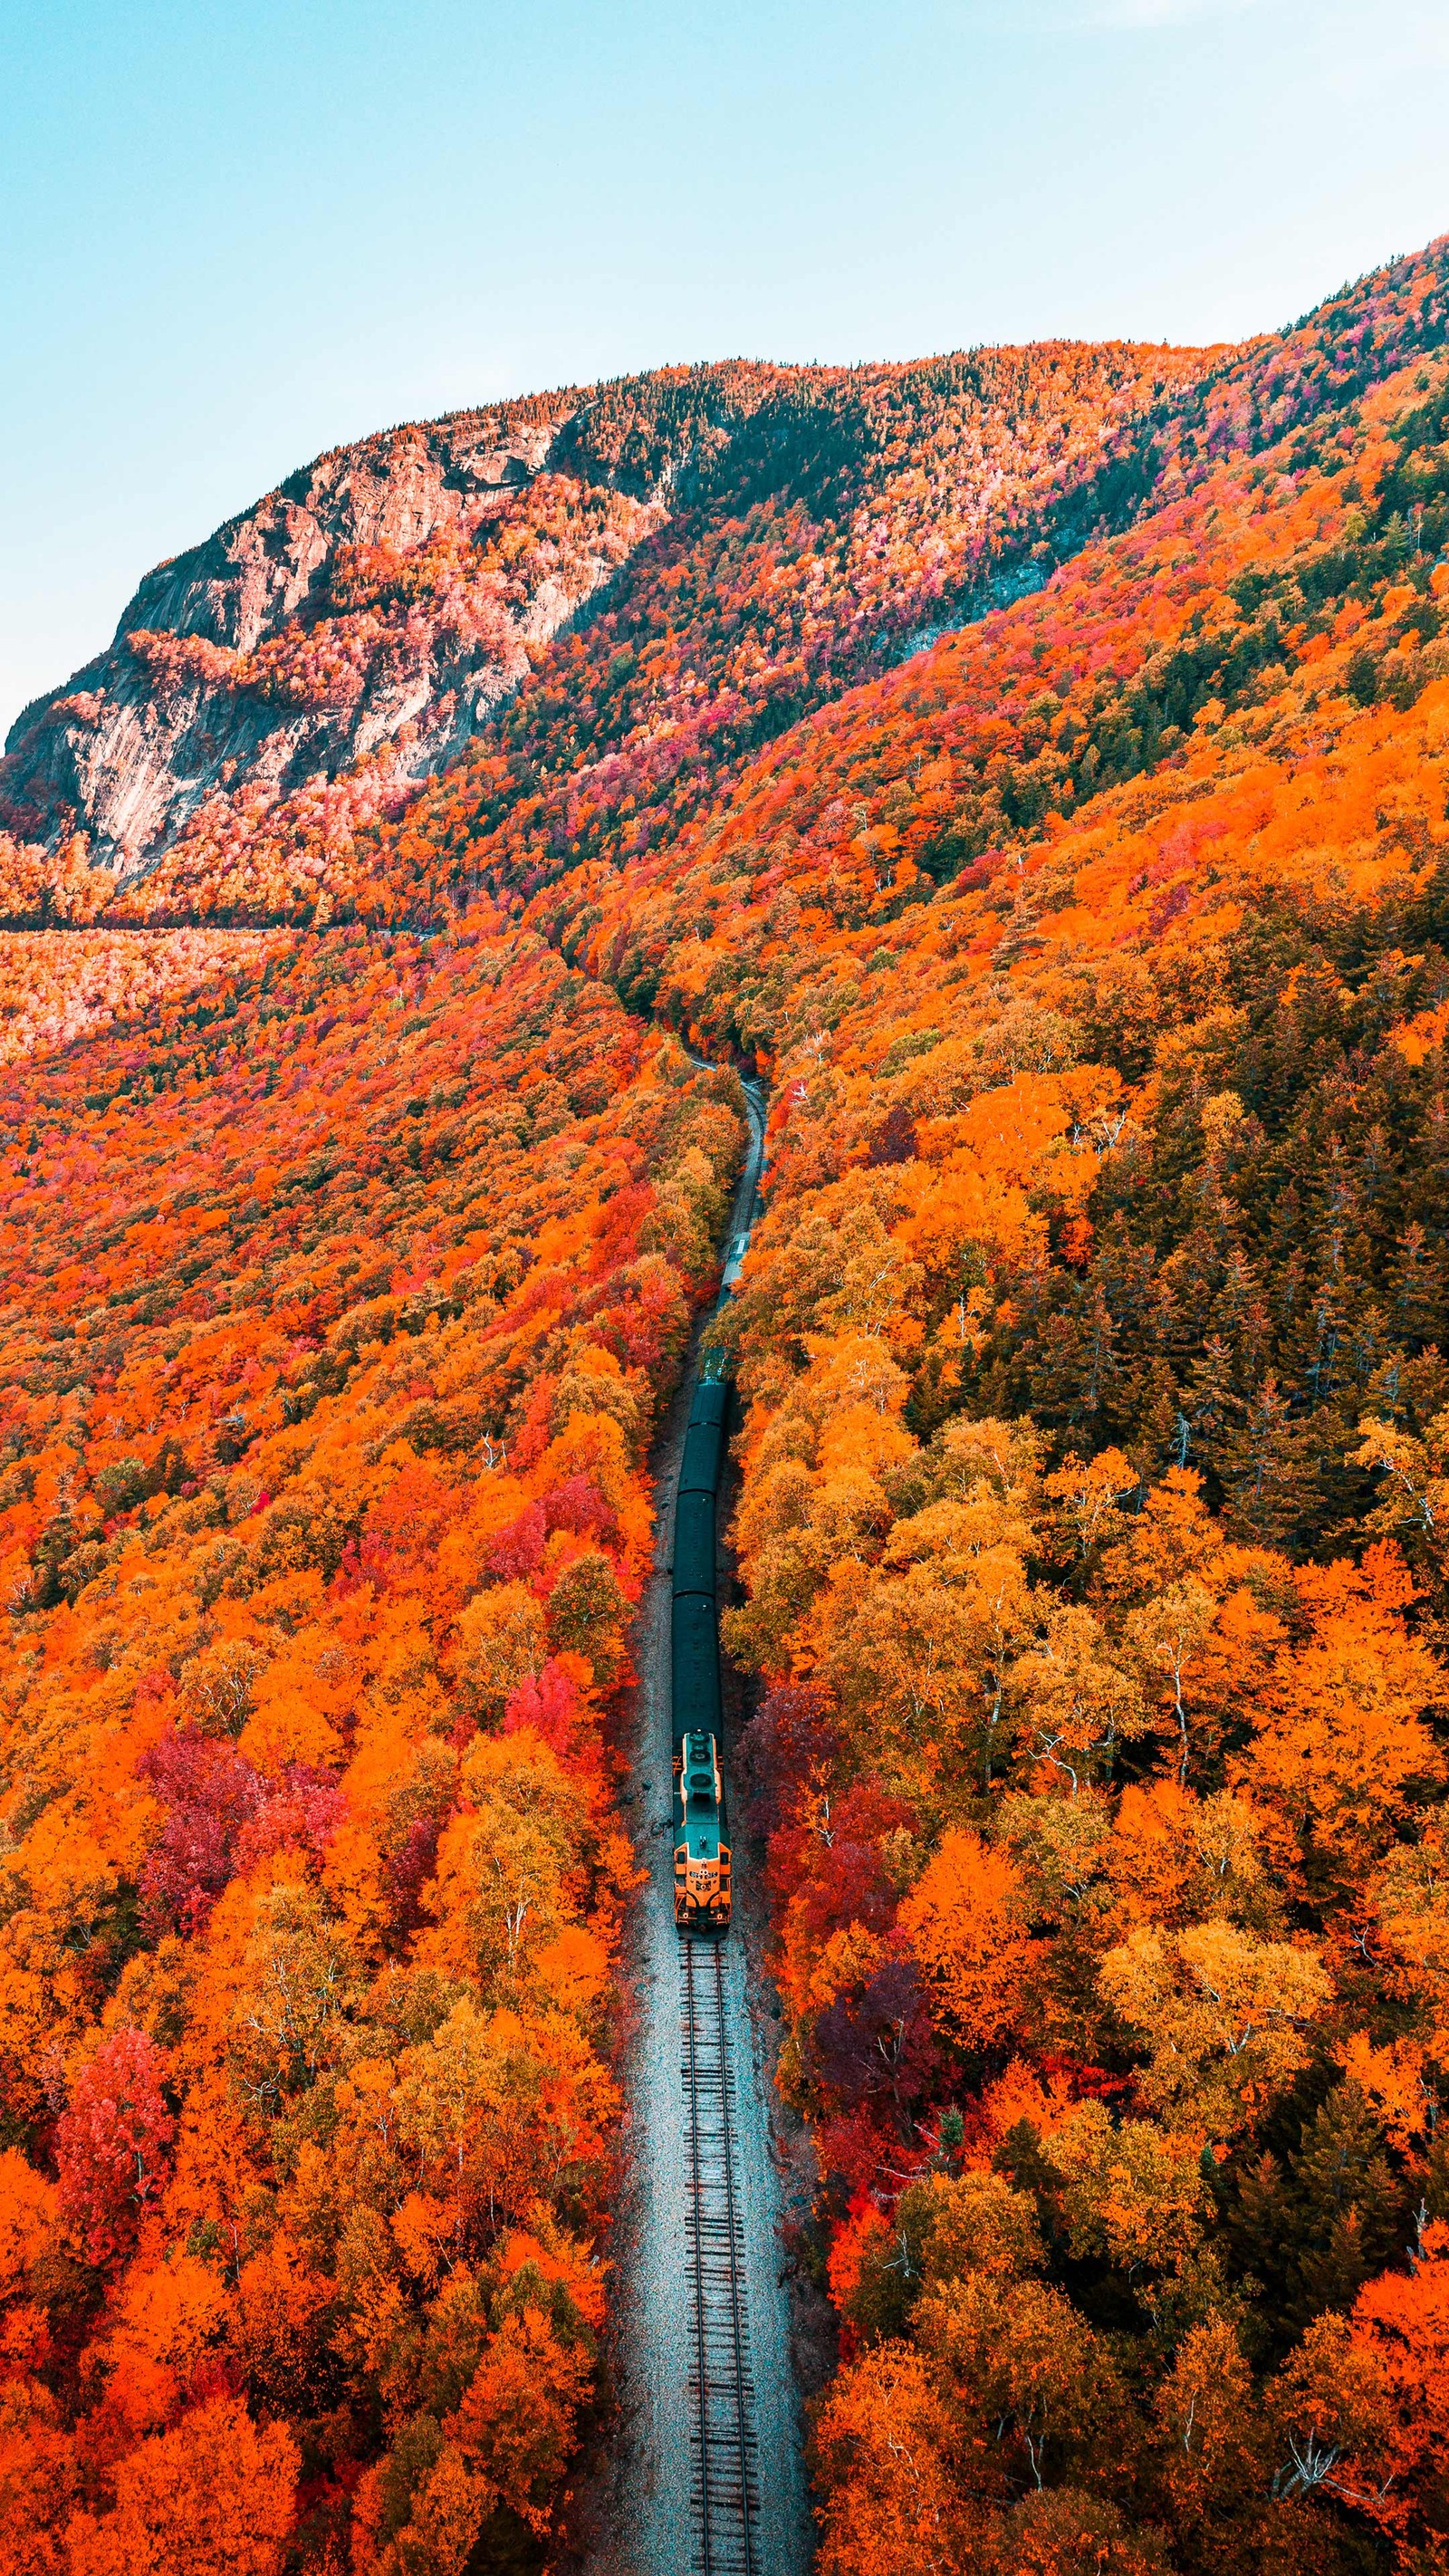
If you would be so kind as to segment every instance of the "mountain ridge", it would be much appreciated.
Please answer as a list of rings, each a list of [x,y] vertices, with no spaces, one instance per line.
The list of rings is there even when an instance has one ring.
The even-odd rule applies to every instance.
[[[53,849],[80,831],[122,879],[162,857],[200,805],[327,780],[383,749],[398,784],[449,763],[528,674],[529,658],[598,594],[667,518],[715,496],[735,444],[749,448],[749,425],[774,402],[776,445],[799,429],[790,406],[846,393],[868,401],[887,389],[952,375],[988,379],[1008,373],[1022,353],[994,351],[977,358],[855,370],[722,366],[683,370],[410,424],[322,455],[200,544],[146,576],[123,615],[114,645],[17,719],[0,773],[0,814]],[[1181,375],[1182,357],[1046,343],[1036,356],[1043,372],[1086,365],[1131,379],[1134,366]],[[779,477],[767,441],[741,458],[742,495]],[[989,491],[973,512],[987,556],[993,545]],[[795,480],[819,481],[807,452]],[[531,501],[546,464],[554,482]],[[411,558],[399,592],[395,559]]]

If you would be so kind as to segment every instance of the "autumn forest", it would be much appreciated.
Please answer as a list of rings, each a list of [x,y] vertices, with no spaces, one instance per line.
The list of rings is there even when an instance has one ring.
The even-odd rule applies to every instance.
[[[144,584],[113,645],[16,724],[0,780],[0,2567],[24,2576],[446,2576],[573,2566],[575,2495],[616,2429],[616,2224],[629,2156],[630,1733],[664,1421],[698,1331],[738,1388],[728,1526],[736,1832],[766,1886],[782,2104],[809,2129],[814,2199],[781,2252],[830,2317],[832,2362],[808,2409],[820,2576],[1447,2576],[1449,2511],[1449,243],[1435,243],[1241,348],[1048,344],[870,368],[683,367],[395,430],[328,456]],[[706,1325],[747,1136],[742,1072],[769,1092],[766,1200],[735,1297]]]

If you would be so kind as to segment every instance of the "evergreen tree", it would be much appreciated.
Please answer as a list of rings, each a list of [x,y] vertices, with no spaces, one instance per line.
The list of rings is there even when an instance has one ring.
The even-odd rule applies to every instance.
[[[1274,2322],[1280,2315],[1293,2233],[1294,2206],[1281,2166],[1273,2153],[1265,2151],[1239,2174],[1230,2195],[1219,2172],[1214,2178],[1214,2189],[1222,2208],[1232,2269],[1252,2303],[1249,2340],[1263,2356],[1275,2347],[1277,2332]]]
[[[1444,1312],[1444,1285],[1442,1259],[1434,1254],[1424,1225],[1413,1219],[1406,1226],[1392,1258],[1388,1279],[1388,1312],[1395,1338],[1412,1349],[1439,1338]]]
[[[1385,2157],[1382,2129],[1360,2087],[1350,2079],[1338,2085],[1303,2127],[1299,2151],[1291,2159],[1294,2255],[1290,2269],[1289,2315],[1302,2326],[1325,2308],[1348,2309],[1364,2280],[1382,2269],[1402,2247],[1405,2219],[1404,2198]]]
[[[1246,1411],[1237,1383],[1232,1349],[1220,1332],[1209,1336],[1201,1353],[1190,1365],[1181,1405],[1187,1436],[1183,1437],[1174,1463],[1215,1469],[1234,1426]]]
[[[1232,1535],[1243,1543],[1267,1547],[1294,1546],[1312,1529],[1318,1516],[1311,1430],[1293,1420],[1290,1406],[1274,1376],[1265,1376],[1239,1423],[1230,1428],[1222,1441],[1217,1464],[1225,1495],[1225,1520]]]
[[[1192,1425],[1170,1365],[1165,1357],[1148,1357],[1130,1374],[1124,1397],[1124,1410],[1130,1427],[1127,1440],[1128,1452],[1146,1483],[1155,1482],[1167,1468],[1191,1463]]]

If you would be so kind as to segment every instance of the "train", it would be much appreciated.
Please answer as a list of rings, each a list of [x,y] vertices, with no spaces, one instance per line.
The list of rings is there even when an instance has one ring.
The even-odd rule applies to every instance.
[[[717,1738],[713,1734],[685,1733],[674,1759],[674,1907],[676,1924],[686,1931],[719,1934],[728,1929],[731,1901],[731,1850],[725,1834],[723,1786]]]
[[[731,1856],[720,1757],[722,1730],[716,1560],[716,1504],[727,1453],[732,1384],[707,1364],[696,1386],[675,1502],[671,1627],[674,1819],[674,1905],[676,1924],[693,1934],[720,1935],[728,1929],[731,1910]]]

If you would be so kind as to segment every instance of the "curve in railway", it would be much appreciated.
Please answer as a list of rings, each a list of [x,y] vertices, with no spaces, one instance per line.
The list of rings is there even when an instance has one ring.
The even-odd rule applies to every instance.
[[[722,1745],[715,1566],[717,1494],[727,1450],[729,1389],[710,1366],[696,1367],[680,1397],[659,1481],[671,1498],[642,1634],[638,1793],[649,1804],[639,1844],[648,1874],[639,1909],[639,2025],[633,2064],[634,2203],[623,2257],[624,2393],[629,2427],[607,2541],[591,2561],[597,2576],[795,2576],[810,2564],[810,2514],[779,2237],[780,2188],[770,2140],[770,2074],[762,2029],[749,2010],[749,1979],[741,1931],[687,1932],[675,1924],[678,1757],[685,1724],[703,1713]],[[756,1217],[764,1157],[765,1101],[758,1084],[746,1083],[751,1144],[733,1207],[720,1298],[732,1294]]]

